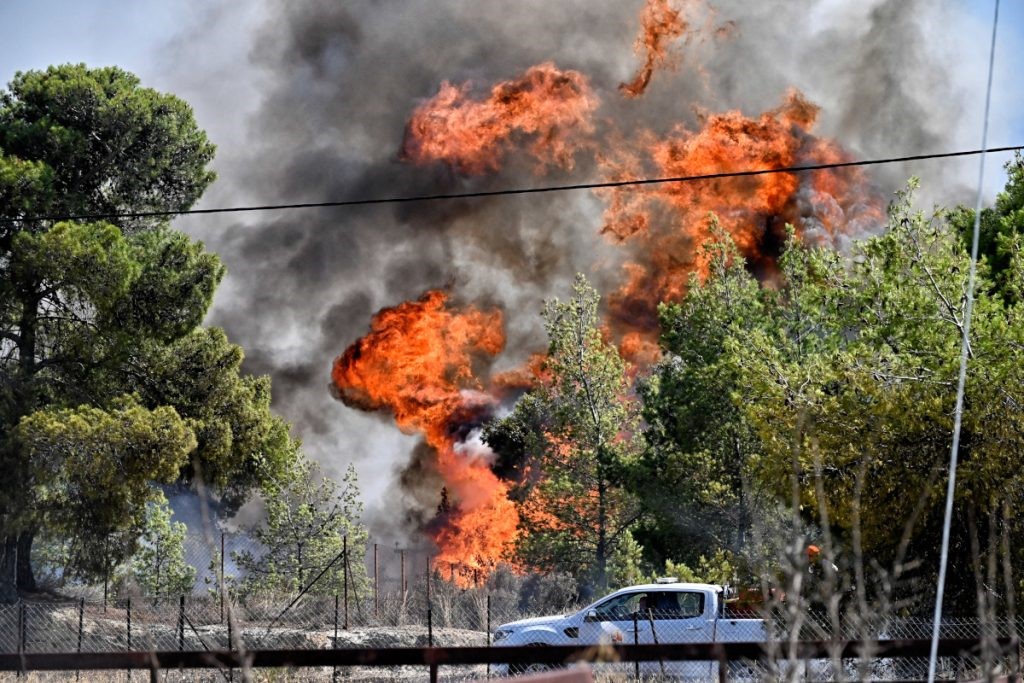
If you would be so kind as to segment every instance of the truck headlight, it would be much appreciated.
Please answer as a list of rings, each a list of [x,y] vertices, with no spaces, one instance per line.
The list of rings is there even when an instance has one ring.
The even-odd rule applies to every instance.
[[[499,629],[494,632],[493,637],[493,642],[497,643],[498,642],[505,639],[510,635],[511,635],[512,631],[507,629],[505,630]]]

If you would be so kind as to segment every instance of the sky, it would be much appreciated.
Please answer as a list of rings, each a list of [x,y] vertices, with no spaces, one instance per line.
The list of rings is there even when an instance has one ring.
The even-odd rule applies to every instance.
[[[189,102],[219,151],[215,164],[219,177],[199,206],[312,201],[469,187],[491,189],[537,182],[514,170],[483,186],[437,174],[415,174],[396,162],[405,120],[416,105],[435,94],[441,81],[491,83],[548,59],[588,74],[605,96],[637,66],[632,47],[641,0],[518,0],[261,1],[197,0],[0,0],[0,83],[17,72],[67,62],[119,66],[140,76],[143,85],[174,93]],[[363,332],[373,311],[450,283],[461,299],[499,304],[508,316],[509,367],[537,348],[539,302],[566,291],[576,269],[607,279],[593,264],[617,258],[584,238],[600,220],[601,207],[594,197],[577,196],[532,203],[492,203],[470,209],[270,215],[179,219],[176,224],[217,251],[229,269],[209,317],[247,350],[247,370],[273,376],[276,407],[292,422],[310,453],[335,473],[355,461],[371,505],[384,510],[395,485],[408,480],[416,440],[375,416],[358,413],[331,399],[327,386],[331,360]],[[978,148],[992,9],[989,0],[768,0],[712,0],[722,20],[735,19],[739,30],[732,42],[687,45],[682,69],[656,75],[642,111],[610,104],[612,113],[638,125],[667,126],[667,113],[692,122],[691,105],[756,113],[776,106],[787,85],[795,85],[823,107],[820,128],[858,156],[871,157]],[[989,145],[1024,144],[1024,94],[1016,73],[1024,45],[1024,2],[1002,1]],[[877,181],[891,193],[912,173],[924,177],[923,201],[971,201],[978,160],[878,170]],[[1003,154],[988,160],[985,196],[990,200],[1005,181]],[[379,511],[376,531],[401,535],[404,521]],[[582,183],[593,168],[581,167],[569,180]],[[698,56],[705,70],[689,68]]]

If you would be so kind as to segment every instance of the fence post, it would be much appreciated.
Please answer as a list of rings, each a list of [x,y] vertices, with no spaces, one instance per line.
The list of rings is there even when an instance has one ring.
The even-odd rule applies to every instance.
[[[637,611],[633,611],[633,621],[634,645],[639,645],[638,628],[639,620]],[[640,659],[634,660],[635,679],[638,683],[640,680]]]
[[[127,649],[130,653],[132,650],[132,635],[131,612],[131,598],[129,597],[126,602],[126,616],[127,638]],[[130,682],[132,677],[132,671],[130,668],[126,670],[127,678]]]
[[[348,589],[348,572],[349,568],[348,563],[348,556],[347,535],[343,537],[343,586],[344,608],[344,629],[349,630],[349,612]],[[337,611],[337,594],[336,596],[336,613]]]
[[[373,543],[373,558],[374,580],[374,617],[379,619],[379,576],[378,553],[378,543]]]
[[[432,619],[432,610],[430,605],[428,601],[427,608],[427,617],[428,639],[428,647],[433,647]]]
[[[400,551],[401,574],[400,583],[400,589],[403,594],[403,605],[405,600],[404,595],[406,591],[406,571],[405,550],[403,547]]]
[[[77,649],[77,653],[81,653],[83,633],[84,609],[85,601],[84,597],[79,599],[78,620]]]
[[[224,583],[225,577],[225,533],[221,530],[220,537],[219,577],[219,591],[220,623],[224,623],[224,597],[226,590]]]
[[[489,649],[492,645],[491,640],[491,597],[489,593],[486,596],[486,644]],[[486,668],[486,676],[489,680],[491,663],[488,661]]]
[[[80,654],[82,650],[83,627],[84,615],[84,608],[85,600],[84,597],[79,599],[78,612],[78,627],[76,652]],[[76,681],[80,679],[80,670],[76,670]]]
[[[24,606],[23,602],[19,602],[17,606],[16,619],[16,623],[17,653],[20,655],[24,653],[24,640],[23,636],[24,626]]]
[[[332,649],[337,649],[338,635],[338,624],[339,620],[338,617],[339,611],[338,596],[336,592],[335,596],[334,615],[334,635],[332,643]],[[338,672],[337,665],[335,664],[332,671],[332,681],[336,682],[338,678]]]
[[[19,655],[24,654],[27,649],[27,630],[28,626],[27,621],[27,611],[25,602],[23,600],[19,603],[18,616],[18,651]]]
[[[185,621],[184,617],[185,607],[185,596],[181,594],[179,601],[179,616],[178,620],[179,642],[179,651],[184,651],[184,625]]]

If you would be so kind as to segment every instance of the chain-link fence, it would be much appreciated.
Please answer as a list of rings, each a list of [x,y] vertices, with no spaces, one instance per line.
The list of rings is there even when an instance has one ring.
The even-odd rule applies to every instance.
[[[259,547],[245,534],[218,533],[212,536],[187,536],[181,554],[189,581],[179,595],[151,594],[141,588],[170,583],[134,582],[120,574],[93,586],[65,580],[49,587],[49,596],[0,606],[0,653],[97,653],[118,652],[389,648],[577,644],[655,645],[750,642],[761,643],[762,658],[728,662],[727,675],[739,679],[878,680],[924,678],[928,667],[927,658],[886,657],[883,644],[896,640],[931,638],[931,619],[872,616],[855,618],[806,609],[735,613],[722,609],[713,595],[661,587],[639,589],[586,610],[575,602],[576,584],[564,576],[522,576],[503,569],[486,574],[461,565],[440,563],[426,550],[373,542],[332,555],[294,563],[294,574],[262,580]],[[980,639],[985,646],[974,656],[943,657],[938,668],[940,678],[960,679],[993,671],[1015,671],[1016,663],[997,644],[1020,635],[1020,622],[946,617],[940,630],[943,638]],[[658,661],[596,668],[599,678],[717,678],[719,663]],[[305,669],[286,680],[360,679],[422,679],[423,667],[347,667],[340,670]],[[509,670],[501,665],[443,666],[440,675],[448,679],[479,678]],[[500,626],[552,613],[573,616],[532,627],[553,632],[532,642],[524,625]],[[806,660],[799,654],[799,643],[822,640],[836,644],[829,657]],[[850,640],[879,644],[855,660],[843,655],[843,646]],[[174,674],[187,680],[219,680],[234,673],[212,671]],[[89,680],[117,679],[117,675],[88,672]],[[32,673],[44,680],[61,676]]]
[[[84,599],[32,601],[0,606],[0,653],[35,653],[234,650],[244,649],[301,649],[494,646],[497,626],[527,617],[508,593],[484,587],[461,587],[435,577],[427,598],[426,577],[403,592],[346,598],[342,595],[264,596],[230,597],[222,612],[219,597],[206,595],[115,600],[108,604]],[[743,618],[729,614],[716,619],[711,633],[701,614],[672,609],[627,605],[619,612],[580,613],[571,642],[585,643],[599,640],[628,644],[658,644],[759,641],[775,661],[738,661],[729,663],[730,677],[765,679],[798,677],[803,680],[882,680],[923,678],[927,670],[927,659],[875,656],[844,660],[840,653],[847,640],[873,635],[880,647],[895,639],[925,639],[931,636],[931,622],[925,619],[887,619],[868,628],[863,622],[832,624],[813,613],[806,615],[800,635],[788,631],[784,621]],[[653,661],[596,670],[601,676],[654,678],[677,676],[692,678],[717,677],[716,663]],[[1008,638],[1020,634],[1022,623],[1004,621],[984,623],[975,618],[945,619],[941,633],[942,638]],[[1013,661],[985,661],[984,651],[973,657],[944,657],[939,663],[939,677],[958,680],[994,670],[1012,671]],[[337,675],[357,679],[423,679],[423,667],[398,667],[386,669],[348,668]],[[837,647],[835,657],[805,661],[787,650],[805,636],[814,634],[817,640],[833,640]],[[443,678],[478,678],[507,671],[502,667],[478,666],[444,667]],[[286,680],[322,680],[336,675],[334,671],[304,670],[300,677]],[[215,680],[219,673],[178,673],[187,680]]]

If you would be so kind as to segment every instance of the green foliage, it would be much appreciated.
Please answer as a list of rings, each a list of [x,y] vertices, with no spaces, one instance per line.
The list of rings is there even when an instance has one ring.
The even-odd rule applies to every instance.
[[[709,548],[727,547],[737,551],[746,544],[755,506],[747,482],[748,462],[760,445],[740,406],[732,400],[741,376],[725,340],[740,339],[770,323],[771,292],[763,289],[745,269],[743,259],[729,237],[712,216],[709,225],[709,240],[704,247],[710,271],[705,282],[693,275],[685,301],[660,306],[663,359],[640,386],[647,444],[633,478],[647,515],[637,532],[656,565],[668,558],[692,562]]]
[[[925,584],[934,585],[947,461],[949,454],[969,263],[962,244],[941,213],[931,218],[912,211],[908,192],[892,206],[888,233],[857,244],[850,259],[791,240],[781,263],[785,284],[772,326],[725,340],[725,346],[734,354],[741,379],[732,397],[758,435],[763,449],[749,463],[761,486],[799,506],[806,518],[835,530],[848,555],[899,577],[909,559],[919,560]],[[1007,303],[982,264],[971,332],[971,355],[964,414],[949,597],[965,608],[972,603],[968,516],[998,520],[1003,505],[1019,498],[1024,482],[1020,453],[1024,453],[1024,413],[1021,408],[1024,373],[1015,358],[1024,334],[1020,304]],[[981,531],[983,543],[999,543],[1002,526],[997,520]]]
[[[67,65],[18,74],[0,96],[0,488],[9,493],[0,499],[0,535],[6,544],[18,543],[20,558],[31,557],[32,538],[41,532],[57,543],[63,533],[73,547],[68,573],[95,576],[111,569],[97,559],[106,545],[117,560],[129,552],[142,528],[142,514],[158,483],[178,479],[188,483],[201,471],[230,512],[253,490],[282,475],[297,454],[286,424],[270,414],[269,382],[264,378],[245,378],[240,373],[242,353],[218,331],[199,328],[225,270],[217,257],[187,236],[168,227],[168,217],[110,218],[99,221],[11,220],[31,216],[187,210],[215,177],[208,167],[214,148],[196,125],[189,106],[173,96],[140,87],[137,78],[119,69]],[[13,599],[10,569],[0,566],[0,600]],[[34,587],[27,563],[18,574],[26,589]]]
[[[111,567],[108,557],[124,557],[133,547],[134,539],[143,527],[146,504],[159,499],[159,493],[151,483],[172,481],[195,445],[192,433],[171,406],[150,410],[140,405],[133,396],[116,399],[108,410],[83,405],[77,408],[40,410],[22,419],[15,433],[18,448],[30,462],[25,515],[44,522],[49,531],[73,539],[69,565],[72,572],[102,575]]]
[[[115,67],[91,69],[81,64],[49,67],[46,71],[19,72],[0,96],[0,146],[5,160],[0,168],[29,164],[29,174],[0,172],[0,195],[20,199],[13,204],[0,203],[2,217],[30,214],[55,215],[184,210],[192,206],[215,176],[206,166],[213,159],[214,147],[195,123],[191,108],[178,98],[141,87],[136,76]],[[122,227],[136,228],[161,222],[167,219],[133,219]]]
[[[609,587],[616,588],[642,583],[647,580],[647,572],[644,571],[643,548],[634,538],[631,532],[627,529],[622,535],[621,540],[616,546],[609,561],[608,572],[608,579]]]
[[[263,548],[263,552],[255,554],[248,551],[234,554],[234,560],[244,573],[241,588],[244,592],[268,591],[295,594],[312,584],[311,594],[332,594],[343,590],[346,574],[353,595],[365,594],[368,589],[368,580],[364,563],[368,534],[361,522],[362,506],[355,469],[350,465],[339,486],[329,478],[321,475],[316,463],[300,459],[293,466],[286,481],[271,484],[263,491],[266,510],[265,522],[250,530],[252,536]]]
[[[995,286],[1006,296],[1021,302],[1019,273],[1015,274],[1011,262],[1019,249],[1019,243],[1024,234],[1024,156],[1018,151],[1013,159],[1005,164],[1008,180],[1005,190],[998,195],[994,207],[982,209],[979,225],[979,256],[986,259],[991,271]],[[974,217],[974,210],[961,206],[951,212],[950,222],[960,235],[968,251],[971,245]]]
[[[133,583],[147,596],[176,596],[190,594],[196,579],[196,569],[185,561],[184,541],[186,536],[186,527],[183,523],[172,521],[172,513],[165,498],[161,497],[146,504],[145,523],[138,548],[130,559],[125,578]]]
[[[141,395],[148,405],[174,405],[196,435],[197,447],[194,456],[201,466],[204,482],[221,492],[225,511],[234,509],[245,500],[251,490],[270,485],[288,476],[288,469],[298,456],[298,443],[290,437],[288,423],[270,413],[271,392],[269,378],[241,375],[242,349],[229,342],[221,330],[200,328],[168,345],[147,341],[133,349],[130,362],[124,366],[120,381],[139,387]],[[182,469],[182,477],[187,483],[196,475],[191,463]]]
[[[577,277],[571,301],[547,303],[544,312],[549,345],[543,384],[519,401],[511,415],[488,426],[485,439],[500,454],[526,454],[544,473],[543,480],[528,480],[518,493],[522,500],[521,515],[524,531],[518,551],[522,562],[533,568],[571,573],[580,581],[602,590],[608,583],[608,564],[638,514],[636,502],[623,485],[637,449],[638,412],[630,396],[625,365],[615,348],[602,339],[598,314],[598,295],[582,276]]]
[[[739,576],[737,558],[727,550],[719,548],[715,550],[711,556],[700,555],[697,559],[696,568],[692,569],[685,563],[666,560],[664,567],[664,576],[677,578],[683,582],[708,583],[720,585],[733,585]]]

